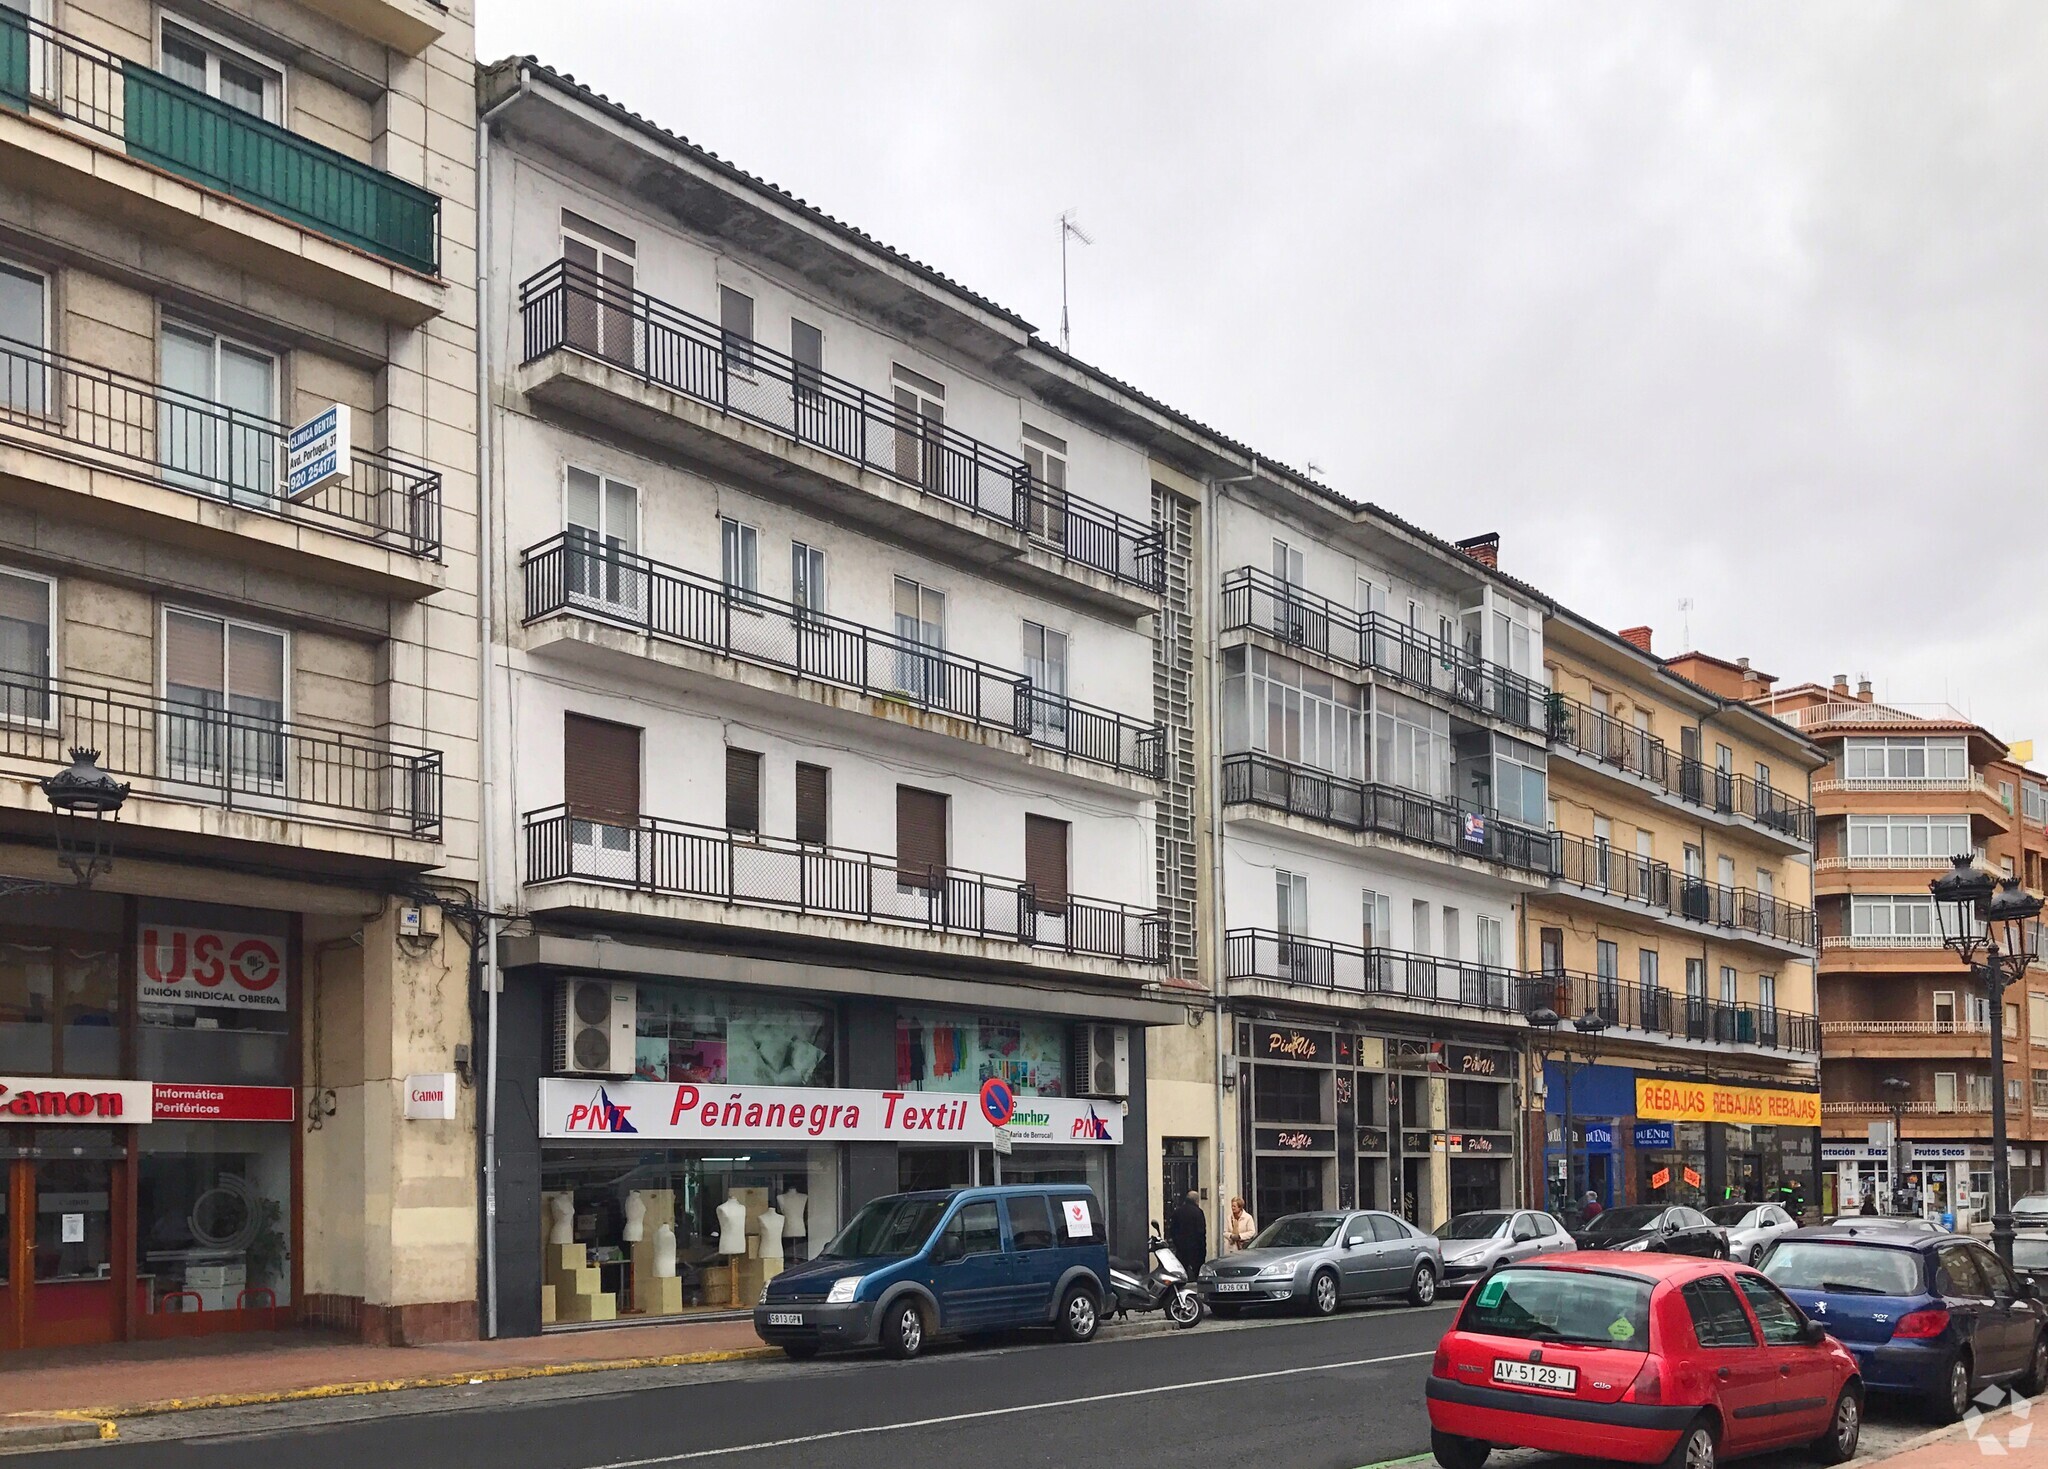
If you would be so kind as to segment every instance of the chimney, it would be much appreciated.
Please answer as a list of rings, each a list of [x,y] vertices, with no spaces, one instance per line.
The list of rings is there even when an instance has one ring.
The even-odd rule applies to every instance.
[[[1847,674],[1838,673],[1833,676],[1831,684],[1831,692],[1835,694],[1846,698],[1850,692]]]
[[[1856,698],[1859,702],[1867,704],[1873,702],[1873,687],[1871,681],[1867,678],[1861,678],[1857,684]]]
[[[1648,626],[1636,626],[1619,630],[1618,635],[1621,639],[1645,654],[1652,655],[1652,629]]]
[[[1765,687],[1765,681],[1758,671],[1754,670],[1748,657],[1741,657],[1736,660],[1741,673],[1744,698],[1752,698]]]
[[[1457,548],[1477,562],[1489,568],[1497,569],[1499,564],[1498,557],[1500,537],[1498,533],[1487,533],[1454,542]]]

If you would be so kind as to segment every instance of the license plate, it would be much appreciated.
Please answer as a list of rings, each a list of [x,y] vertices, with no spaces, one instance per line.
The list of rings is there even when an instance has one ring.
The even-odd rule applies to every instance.
[[[1215,1289],[1220,1293],[1236,1293],[1247,1292],[1250,1288],[1248,1283],[1240,1282],[1219,1282]]]
[[[1576,1369],[1522,1361],[1496,1360],[1492,1377],[1497,1382],[1511,1385],[1567,1391],[1575,1391],[1577,1374]]]
[[[788,1326],[795,1327],[804,1325],[804,1318],[801,1312],[770,1312],[767,1319],[770,1326]]]

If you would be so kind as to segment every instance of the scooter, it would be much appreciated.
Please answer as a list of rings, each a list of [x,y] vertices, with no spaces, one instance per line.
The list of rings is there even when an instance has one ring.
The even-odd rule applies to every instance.
[[[1153,1223],[1148,1243],[1149,1269],[1142,1275],[1134,1265],[1112,1261],[1110,1279],[1114,1300],[1110,1314],[1119,1319],[1134,1311],[1162,1310],[1178,1330],[1197,1325],[1202,1311],[1200,1300],[1184,1266]]]

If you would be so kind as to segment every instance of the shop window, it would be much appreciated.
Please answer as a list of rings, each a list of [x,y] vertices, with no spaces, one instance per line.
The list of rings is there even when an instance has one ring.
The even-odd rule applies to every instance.
[[[156,1314],[208,1313],[290,1306],[294,1270],[290,1254],[292,1128],[288,1125],[159,1122],[139,1131],[136,1195],[136,1267],[140,1296]]]
[[[1001,1076],[1019,1096],[1067,1096],[1066,1027],[1060,1022],[1013,1015],[994,1015],[947,1011],[898,1011],[896,1039],[898,1086],[928,1092],[978,1092],[984,1080]]]
[[[1256,1068],[1254,1077],[1255,1117],[1257,1121],[1322,1124],[1329,1121],[1325,1100],[1327,1072],[1314,1068],[1263,1065]]]
[[[655,1081],[827,1087],[834,1083],[834,1017],[830,1009],[793,1001],[643,983],[637,988],[636,1076]]]
[[[1455,1080],[1448,1082],[1448,1123],[1453,1129],[1496,1130],[1501,1129],[1500,1105],[1501,1087],[1492,1083]]]
[[[282,914],[198,904],[144,903],[138,917],[137,1076],[148,1080],[230,1084],[292,1085],[297,1078],[290,1041],[290,1013],[297,981],[287,960],[288,930]],[[323,962],[331,966],[361,961],[329,953]]]
[[[8,921],[0,925],[0,1072],[13,1074],[103,1076],[121,1071],[121,900],[108,895],[66,894],[12,901],[6,905]]]

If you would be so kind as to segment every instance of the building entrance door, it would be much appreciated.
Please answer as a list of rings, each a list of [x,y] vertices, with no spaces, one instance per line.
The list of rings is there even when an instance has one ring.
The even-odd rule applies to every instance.
[[[1163,1210],[1169,1215],[1177,1202],[1201,1188],[1197,1139],[1167,1138],[1162,1141],[1162,1188]],[[1214,1202],[1220,1205],[1225,1202],[1219,1199]]]
[[[37,1347],[85,1345],[116,1341],[124,1334],[120,1292],[129,1273],[121,1265],[133,1256],[128,1227],[126,1145],[112,1129],[41,1128],[32,1133],[33,1144],[0,1168],[5,1168],[5,1283],[0,1289],[0,1347]]]

